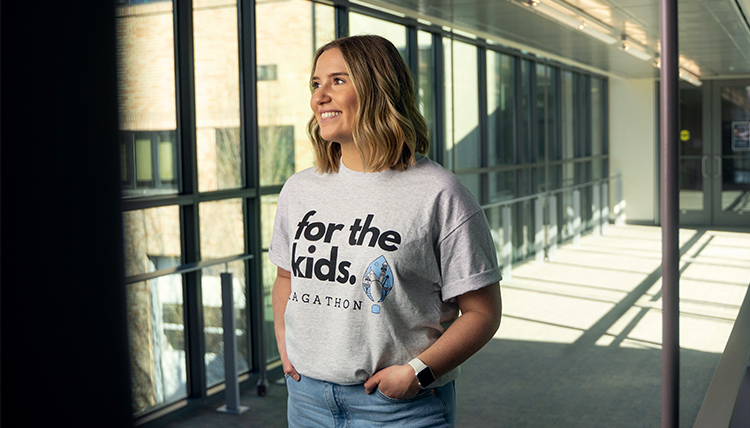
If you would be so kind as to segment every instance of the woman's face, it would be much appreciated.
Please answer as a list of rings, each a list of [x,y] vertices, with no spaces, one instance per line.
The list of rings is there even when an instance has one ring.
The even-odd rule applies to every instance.
[[[312,93],[310,104],[318,122],[322,138],[328,141],[334,141],[343,144],[353,143],[352,131],[355,118],[357,113],[358,103],[354,86],[351,78],[348,74],[344,60],[340,50],[336,48],[332,48],[323,52],[318,59],[315,68],[311,81]]]

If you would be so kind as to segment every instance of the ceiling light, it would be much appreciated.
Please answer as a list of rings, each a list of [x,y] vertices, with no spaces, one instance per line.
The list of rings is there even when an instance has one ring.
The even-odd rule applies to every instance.
[[[597,30],[589,26],[585,26],[581,31],[581,32],[599,40],[607,44],[611,45],[616,43],[617,39],[604,32]]]
[[[574,29],[576,29],[587,35],[610,45],[616,43],[617,39],[611,36],[606,32],[593,27],[597,24],[587,25],[583,18],[579,16],[564,6],[552,1],[546,1],[543,3],[538,0],[520,0],[524,6],[531,7],[537,12],[544,15],[549,18]]]
[[[679,75],[680,79],[684,80],[692,84],[692,85],[700,87],[702,84],[700,78],[684,69],[680,67],[679,70]]]
[[[646,61],[650,61],[653,57],[651,55],[635,46],[635,44],[628,40],[624,33],[621,37],[621,44],[619,47],[619,49],[639,59]]]
[[[538,12],[545,15],[550,18],[568,26],[577,29],[582,25],[582,21],[570,15],[551,7],[544,3],[539,3],[533,8]]]

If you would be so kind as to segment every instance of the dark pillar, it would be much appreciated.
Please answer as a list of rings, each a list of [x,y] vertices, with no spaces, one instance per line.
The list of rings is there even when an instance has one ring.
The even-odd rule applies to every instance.
[[[131,427],[130,381],[127,342],[119,179],[119,147],[117,133],[116,51],[114,1],[87,0],[72,2],[3,2],[2,7],[2,133],[1,171],[2,199],[2,324],[2,426],[32,426]]]
[[[663,315],[662,342],[662,428],[677,428],[679,424],[679,242],[678,165],[678,95],[679,71],[677,8],[677,0],[660,0],[661,25],[661,193],[662,261],[663,284],[662,289]]]

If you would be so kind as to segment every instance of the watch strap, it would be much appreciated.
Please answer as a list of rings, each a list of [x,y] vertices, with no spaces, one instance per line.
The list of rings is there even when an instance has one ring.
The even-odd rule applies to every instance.
[[[413,358],[408,364],[414,369],[417,380],[420,388],[427,388],[431,383],[435,381],[435,377],[430,367],[418,358]]]

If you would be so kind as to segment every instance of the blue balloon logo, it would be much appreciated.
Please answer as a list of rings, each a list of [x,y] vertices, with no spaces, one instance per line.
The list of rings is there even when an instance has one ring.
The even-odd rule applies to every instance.
[[[380,305],[376,304],[383,301],[391,291],[393,287],[393,273],[385,257],[382,255],[369,264],[363,276],[362,282],[364,291],[368,298],[375,303],[372,307],[372,313],[380,314]]]

